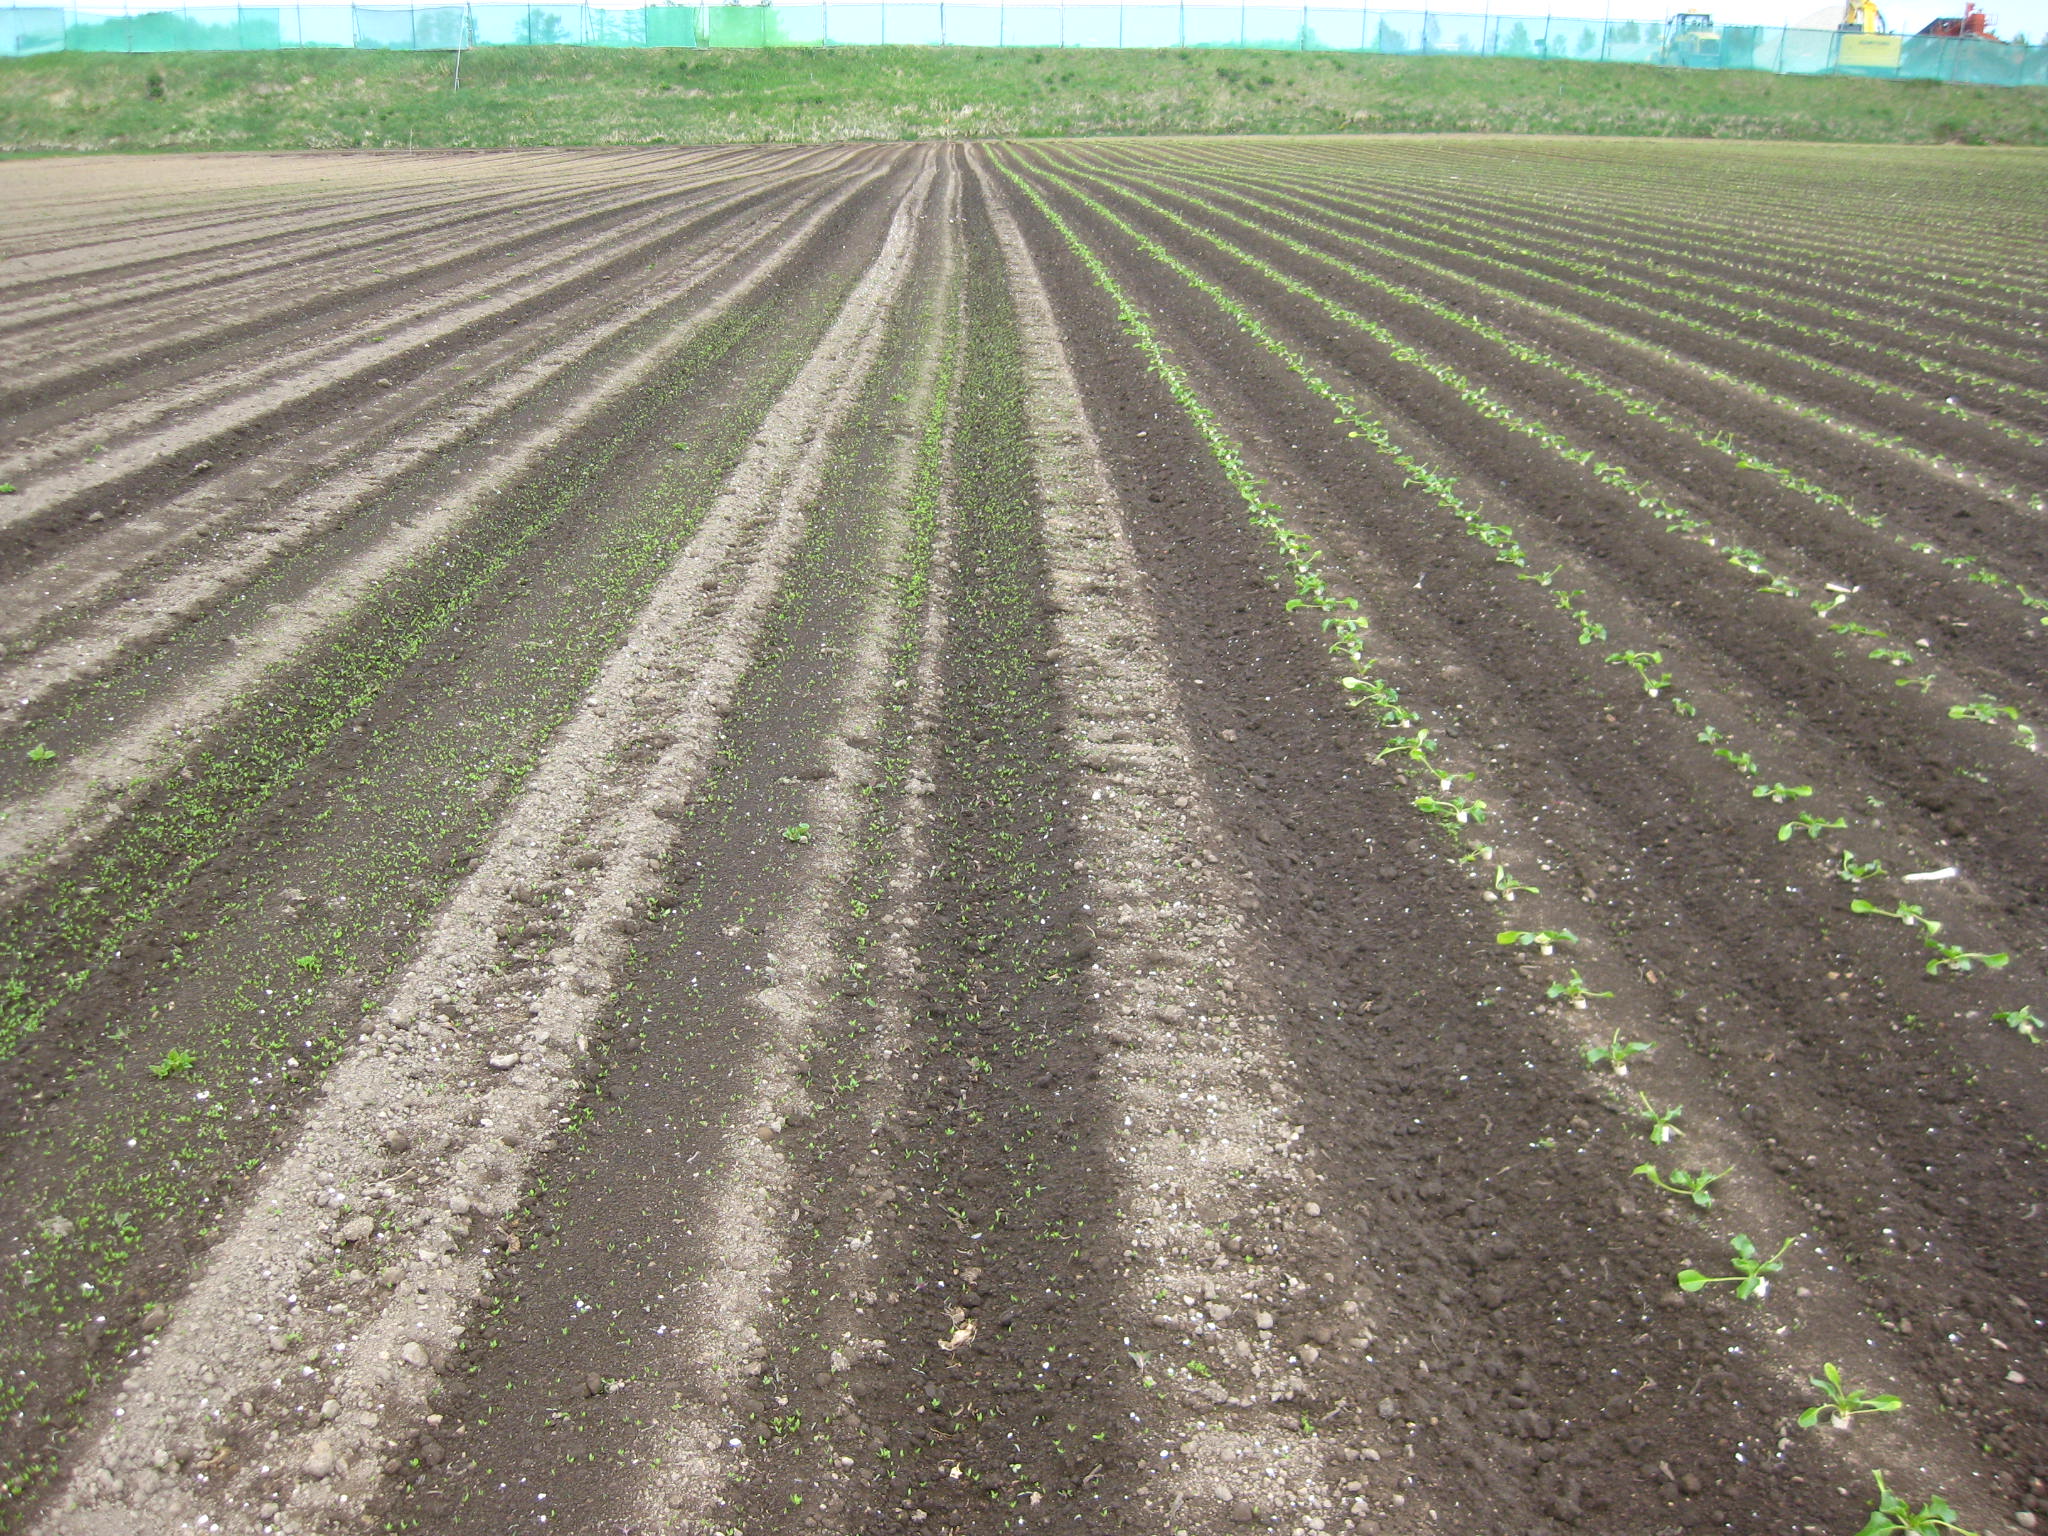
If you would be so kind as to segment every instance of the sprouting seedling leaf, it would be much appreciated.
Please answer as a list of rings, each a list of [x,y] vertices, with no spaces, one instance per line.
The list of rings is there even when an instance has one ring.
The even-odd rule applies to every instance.
[[[151,1074],[160,1080],[188,1072],[196,1065],[196,1058],[192,1053],[182,1048],[171,1048],[161,1060],[148,1068]]]
[[[1924,941],[1925,947],[1935,952],[1935,958],[1928,962],[1925,968],[1927,975],[1939,975],[1946,971],[1970,972],[1980,965],[1989,970],[2002,970],[2009,962],[2010,954],[1970,952],[1958,946],[1945,943],[1929,934]]]
[[[1628,1062],[1634,1057],[1654,1050],[1652,1043],[1637,1041],[1623,1041],[1618,1028],[1607,1043],[1582,1047],[1582,1056],[1589,1067],[1608,1066],[1616,1076],[1627,1076]]]
[[[1827,819],[1808,813],[1801,813],[1792,820],[1780,825],[1776,839],[1782,842],[1789,841],[1795,834],[1803,832],[1812,840],[1817,840],[1823,831],[1846,830],[1847,822],[1841,818]]]
[[[1852,884],[1860,884],[1863,880],[1883,875],[1886,869],[1880,860],[1861,861],[1850,850],[1843,850],[1840,855],[1840,865],[1834,872],[1838,878]]]
[[[1891,1394],[1867,1392],[1844,1387],[1839,1367],[1831,1362],[1823,1365],[1823,1376],[1809,1378],[1811,1384],[1825,1395],[1826,1400],[1803,1411],[1797,1420],[1801,1428],[1812,1428],[1825,1416],[1830,1417],[1835,1428],[1847,1430],[1854,1416],[1861,1414],[1899,1411],[1903,1405],[1900,1398]]]
[[[1768,799],[1777,804],[1783,804],[1795,799],[1810,798],[1814,792],[1811,785],[1791,786],[1780,783],[1754,787],[1751,792],[1753,798]]]
[[[798,823],[782,828],[781,833],[782,838],[786,841],[800,844],[809,842],[811,830],[810,823]]]
[[[1636,1166],[1632,1171],[1634,1175],[1644,1177],[1656,1187],[1667,1193],[1690,1199],[1695,1205],[1703,1209],[1710,1209],[1714,1202],[1710,1187],[1730,1173],[1733,1169],[1725,1169],[1718,1173],[1694,1172],[1675,1168],[1667,1178],[1661,1175],[1654,1163],[1646,1162]]]
[[[1943,925],[1924,916],[1924,908],[1918,905],[1902,902],[1894,909],[1885,909],[1865,899],[1857,898],[1851,901],[1851,911],[1858,914],[1882,916],[1895,919],[1910,927],[1921,926],[1930,937],[1940,932]]]
[[[1497,935],[1497,944],[1504,946],[1535,947],[1543,955],[1552,955],[1558,945],[1576,946],[1580,941],[1578,936],[1569,930],[1502,930]]]
[[[1916,1511],[1907,1500],[1888,1489],[1882,1471],[1872,1473],[1879,1491],[1879,1504],[1857,1536],[1928,1536],[1939,1536],[1944,1531],[1956,1536],[1975,1536],[1954,1522],[1954,1510],[1938,1495],[1932,1497]]]
[[[2048,1027],[2048,1022],[2036,1014],[2029,1004],[2013,1009],[1996,1011],[1991,1015],[1994,1020],[2015,1030],[2030,1042],[2037,1045],[2043,1043],[2043,1030]]]
[[[1622,651],[1608,654],[1605,659],[1609,665],[1626,665],[1635,672],[1646,694],[1653,699],[1671,685],[1672,679],[1668,673],[1652,672],[1651,667],[1662,667],[1663,659],[1660,651]]]
[[[1520,881],[1513,877],[1505,865],[1496,867],[1492,894],[1505,901],[1513,901],[1518,892],[1527,892],[1533,895],[1540,894],[1540,889],[1530,884]]]
[[[1713,755],[1728,762],[1746,776],[1755,775],[1759,770],[1759,766],[1751,753],[1727,748],[1717,748]]]
[[[45,745],[39,744],[30,749],[26,755],[29,761],[38,763],[52,760],[57,756],[56,752]]]
[[[1577,969],[1573,968],[1568,979],[1564,981],[1551,983],[1546,990],[1546,996],[1553,1001],[1567,1001],[1575,1008],[1585,1010],[1588,998],[1611,998],[1614,994],[1610,991],[1594,991],[1589,989]]]
[[[1441,797],[1428,795],[1416,796],[1413,802],[1417,809],[1436,818],[1446,826],[1485,823],[1487,808],[1485,801],[1455,796]]]
[[[1740,1300],[1761,1299],[1768,1293],[1769,1276],[1783,1270],[1783,1257],[1797,1240],[1796,1236],[1785,1240],[1771,1257],[1764,1259],[1748,1235],[1738,1233],[1730,1241],[1734,1255],[1730,1265],[1739,1272],[1733,1275],[1709,1276],[1689,1267],[1678,1273],[1677,1282],[1681,1289],[1689,1293],[1697,1292],[1709,1285],[1727,1283],[1736,1284],[1735,1296]]]
[[[1641,1107],[1638,1113],[1650,1123],[1649,1138],[1653,1144],[1663,1145],[1668,1144],[1683,1134],[1673,1122],[1682,1115],[1683,1106],[1676,1106],[1666,1110],[1658,1110],[1645,1093],[1639,1091],[1637,1096]]]

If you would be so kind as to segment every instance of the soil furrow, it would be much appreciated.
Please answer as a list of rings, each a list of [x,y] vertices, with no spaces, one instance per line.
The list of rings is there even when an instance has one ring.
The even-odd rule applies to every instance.
[[[470,1218],[509,1214],[536,1146],[554,1135],[625,944],[621,925],[659,889],[661,856],[677,833],[662,813],[709,768],[717,726],[766,620],[849,388],[872,361],[877,319],[907,271],[908,235],[899,213],[877,258],[768,418],[697,534],[608,659],[583,707],[564,725],[420,956],[398,981],[360,1043],[330,1074],[325,1098],[288,1154],[265,1172],[257,1198],[138,1369],[124,1416],[103,1426],[67,1496],[84,1506],[58,1517],[61,1530],[125,1529],[134,1509],[186,1510],[242,1531],[280,1519],[295,1530],[348,1521],[380,1477],[377,1426],[416,1422],[486,1272]],[[231,1446],[203,1476],[151,1467],[150,1448],[168,1438]],[[383,1259],[377,1284],[310,1262],[308,1238]],[[280,1372],[272,1345],[290,1327],[312,1345],[301,1372]],[[402,1243],[371,1255],[379,1220],[416,1214]],[[214,1412],[222,1391],[252,1402],[243,1423]],[[562,940],[543,960],[531,930],[536,920]],[[334,1312],[309,1304],[314,1289],[333,1290]],[[351,1224],[374,1209],[366,1233]]]

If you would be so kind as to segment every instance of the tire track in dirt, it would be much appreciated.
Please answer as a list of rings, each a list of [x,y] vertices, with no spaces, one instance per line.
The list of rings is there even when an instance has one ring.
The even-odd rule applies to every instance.
[[[848,387],[873,360],[878,316],[907,275],[912,192],[842,314],[777,407],[698,536],[606,667],[587,707],[565,726],[478,867],[358,1048],[331,1072],[324,1101],[131,1381],[128,1413],[102,1430],[51,1530],[134,1530],[136,1519],[203,1515],[227,1530],[317,1529],[352,1518],[380,1476],[371,1429],[423,1415],[437,1357],[449,1350],[485,1274],[477,1244],[462,1245],[470,1215],[505,1215],[535,1145],[551,1137],[624,943],[617,926],[654,892],[661,852],[675,836],[659,809],[702,778],[725,709],[770,608]],[[331,1380],[284,1384],[247,1317],[280,1323],[295,1312],[316,1332],[303,1292],[317,1284],[304,1260],[333,1190],[366,1194],[385,1177],[397,1122],[437,1165],[409,1203],[442,1213],[415,1257],[391,1265],[391,1299],[316,1341],[330,1359]],[[569,938],[543,968],[507,972],[491,930],[547,898],[559,898]],[[241,1442],[235,1472],[188,1480],[154,1477],[150,1454],[166,1440],[214,1442]],[[434,1020],[434,1003],[462,993],[473,1006],[505,1005],[495,1030],[469,1042]],[[619,773],[619,749],[658,719],[672,743],[636,774]],[[264,1404],[239,1424],[217,1410],[222,1394]],[[576,876],[579,849],[600,861]],[[320,1411],[319,1393],[333,1393],[334,1413]],[[580,899],[567,878],[591,882]]]

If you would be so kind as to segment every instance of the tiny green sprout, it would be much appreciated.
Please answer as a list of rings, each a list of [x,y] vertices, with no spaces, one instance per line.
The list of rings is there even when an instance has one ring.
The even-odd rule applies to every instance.
[[[1611,991],[1593,991],[1588,988],[1577,969],[1573,968],[1567,981],[1551,983],[1546,990],[1546,996],[1553,1001],[1561,1000],[1568,1001],[1575,1008],[1583,1010],[1587,1007],[1586,998],[1608,998],[1614,995]]]
[[[1580,942],[1577,936],[1569,930],[1544,930],[1536,931],[1514,930],[1502,930],[1497,935],[1497,944],[1504,946],[1536,947],[1542,955],[1552,955],[1559,944],[1576,946]]]
[[[1582,1048],[1582,1056],[1589,1067],[1608,1065],[1616,1076],[1627,1076],[1628,1062],[1635,1056],[1652,1051],[1654,1047],[1651,1043],[1638,1041],[1623,1041],[1617,1028],[1608,1043],[1591,1045]]]
[[[1796,799],[1810,798],[1814,792],[1810,785],[1793,786],[1775,782],[1769,785],[1757,786],[1751,790],[1752,798],[1769,799],[1775,804],[1784,804]]]
[[[1824,617],[1849,600],[1850,594],[1845,592],[1832,592],[1828,597],[1816,600],[1810,604],[1812,611],[1818,616]]]
[[[52,760],[57,756],[56,752],[45,745],[39,744],[30,749],[27,754],[27,759],[31,762],[44,762]]]
[[[1833,1428],[1847,1430],[1854,1416],[1860,1414],[1899,1411],[1903,1401],[1895,1395],[1844,1388],[1839,1368],[1831,1362],[1823,1365],[1823,1376],[1809,1378],[1811,1384],[1825,1395],[1826,1401],[1809,1407],[1799,1415],[1798,1423],[1801,1428],[1814,1428],[1824,1416],[1831,1417]]]
[[[323,971],[323,964],[319,957],[315,955],[308,954],[297,957],[293,963],[295,967],[302,971],[317,975]]]
[[[1851,901],[1851,913],[1892,918],[1901,922],[1908,927],[1922,927],[1930,937],[1941,931],[1944,924],[1924,917],[1924,908],[1918,905],[1902,902],[1894,909],[1886,909],[1861,897]]]
[[[1880,860],[1860,861],[1851,851],[1843,850],[1840,855],[1840,865],[1834,872],[1837,877],[1848,883],[1858,884],[1867,879],[1883,875],[1886,869]]]
[[[1725,1169],[1718,1173],[1694,1172],[1674,1168],[1668,1180],[1660,1174],[1654,1163],[1646,1162],[1636,1166],[1632,1171],[1634,1175],[1644,1177],[1656,1187],[1667,1193],[1688,1198],[1701,1209],[1710,1209],[1714,1203],[1711,1186],[1730,1173],[1733,1169]]]
[[[1914,659],[1912,652],[1904,649],[1889,647],[1874,647],[1867,654],[1869,659],[1881,661],[1895,667],[1906,665]]]
[[[1650,1122],[1649,1138],[1653,1144],[1663,1145],[1668,1144],[1683,1134],[1673,1122],[1682,1115],[1683,1106],[1675,1106],[1667,1110],[1658,1110],[1645,1093],[1639,1091],[1637,1096],[1640,1104],[1639,1115]]]
[[[11,482],[0,482],[0,494],[17,494],[17,489]]]
[[[1857,1536],[1936,1536],[1945,1531],[1956,1536],[1975,1536],[1955,1522],[1953,1509],[1938,1495],[1932,1497],[1918,1510],[1886,1486],[1883,1472],[1873,1472],[1879,1494],[1879,1504]]]
[[[1736,1285],[1736,1298],[1742,1300],[1763,1299],[1769,1288],[1768,1276],[1783,1271],[1783,1255],[1798,1241],[1796,1237],[1786,1239],[1769,1259],[1763,1258],[1749,1236],[1738,1233],[1730,1240],[1734,1255],[1731,1262],[1738,1274],[1725,1276],[1709,1276],[1689,1267],[1678,1273],[1677,1282],[1681,1289],[1689,1293],[1697,1292],[1709,1285],[1731,1283]]]
[[[1951,707],[1948,712],[1950,718],[1988,723],[2013,722],[2017,740],[2030,752],[2038,749],[2038,735],[2031,726],[2021,721],[2018,710],[2011,706],[1999,704],[1995,699],[1987,696],[1975,702]]]
[[[1810,813],[1802,813],[1793,820],[1780,825],[1776,839],[1781,842],[1789,841],[1796,833],[1803,832],[1812,840],[1817,840],[1822,832],[1833,830],[1846,830],[1847,823],[1843,818],[1825,819]]]
[[[1691,718],[1697,716],[1697,707],[1688,700],[1674,698],[1672,702],[1673,712],[1684,718]]]
[[[1936,957],[1927,963],[1925,970],[1928,975],[1937,976],[1946,971],[1970,972],[1980,964],[1987,970],[2001,970],[2009,964],[2010,955],[2002,952],[1990,954],[1966,951],[1959,946],[1943,943],[1930,934],[1924,940],[1925,947],[1936,952]]]
[[[1517,576],[1517,580],[1534,581],[1546,588],[1550,587],[1553,581],[1562,569],[1561,565],[1542,573],[1524,571]]]
[[[811,829],[809,823],[798,823],[781,829],[781,836],[787,842],[800,844],[809,842]]]
[[[1488,894],[1501,900],[1514,901],[1517,892],[1527,892],[1533,895],[1540,894],[1540,889],[1530,884],[1520,881],[1513,877],[1506,866],[1496,866],[1492,892]]]
[[[1696,734],[1696,739],[1703,743],[1711,745],[1717,743],[1723,739],[1723,733],[1716,727],[1710,723],[1702,727]]]
[[[1924,694],[1930,690],[1936,680],[1935,674],[1929,673],[1924,675],[1903,677],[1895,680],[1894,687],[1917,687]]]
[[[2015,1030],[2030,1042],[2037,1045],[2043,1043],[2042,1029],[2048,1028],[2048,1021],[2035,1014],[2030,1005],[2024,1005],[2015,1009],[1995,1011],[1991,1016],[1994,1020]]]
[[[1852,622],[1839,622],[1829,625],[1830,631],[1837,634],[1845,634],[1878,639],[1889,638],[1888,634],[1884,631]]]
[[[171,1048],[162,1060],[148,1068],[152,1075],[161,1080],[190,1071],[196,1064],[196,1059],[192,1053],[181,1048]]]
[[[1416,796],[1413,802],[1417,809],[1437,818],[1446,825],[1483,824],[1486,820],[1486,802],[1454,796],[1441,798],[1428,795]]]
[[[1801,589],[1783,577],[1774,575],[1769,582],[1759,589],[1763,594],[1797,598],[1801,595]]]
[[[1714,755],[1728,762],[1745,776],[1756,774],[1760,769],[1751,753],[1725,748],[1716,748]]]

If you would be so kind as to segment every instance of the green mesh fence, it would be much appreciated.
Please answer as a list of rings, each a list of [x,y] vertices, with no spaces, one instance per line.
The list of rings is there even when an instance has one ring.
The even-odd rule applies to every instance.
[[[0,7],[0,57],[59,51],[136,52],[324,47],[426,50],[545,44],[609,47],[1023,46],[1045,48],[1240,48],[1655,63],[1674,67],[1925,79],[1993,85],[2048,85],[2048,49],[1965,38],[1903,37],[1766,27],[1693,27],[1629,20],[1222,4],[1001,4],[903,0],[805,5],[660,5],[638,8],[556,3],[510,4],[233,6],[205,6],[117,13],[66,7]]]

